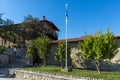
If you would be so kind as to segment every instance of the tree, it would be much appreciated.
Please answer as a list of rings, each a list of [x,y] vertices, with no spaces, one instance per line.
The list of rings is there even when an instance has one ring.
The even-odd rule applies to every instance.
[[[37,61],[39,61],[38,57],[38,53],[36,48],[33,42],[33,40],[27,49],[26,56],[26,58],[32,58],[33,62],[33,64],[34,66],[36,62],[39,66],[39,62]]]
[[[28,57],[33,57],[33,59],[36,58],[40,57],[38,58],[43,60],[43,64],[45,67],[46,63],[46,58],[49,56],[50,52],[50,42],[48,38],[49,37],[43,36],[45,37],[40,37],[34,40],[30,47],[28,49],[26,55]],[[37,56],[39,57],[36,57]]]
[[[12,25],[14,22],[12,20],[8,19],[4,20],[2,20],[2,23],[0,27],[0,35],[2,38],[2,45],[5,45],[6,41],[10,39],[10,37],[14,34],[10,34],[12,30],[11,28],[14,27]]]
[[[3,25],[5,20],[4,20],[1,18],[4,13],[0,13],[0,26],[2,26]]]
[[[10,39],[10,37],[14,34],[11,34],[12,29],[11,28],[13,27],[13,23],[14,23],[12,20],[8,19],[7,18],[4,22],[3,26],[2,27],[4,32],[1,34],[3,34],[4,42],[4,46],[6,42],[6,41]]]
[[[106,59],[112,59],[115,55],[117,52],[117,50],[118,46],[113,34],[108,30],[110,29],[108,29],[105,34],[104,33],[103,35],[101,31],[97,31],[95,35],[91,35],[87,36],[84,38],[84,42],[79,42],[78,46],[84,58],[89,59],[91,59],[94,63],[99,74],[101,72],[99,66],[100,68],[101,61],[105,60]]]
[[[58,45],[57,49],[55,50],[54,55],[55,60],[61,62],[61,68],[65,67],[64,66],[64,64],[66,56],[66,46],[65,42],[59,42]],[[68,55],[69,57],[69,53],[70,51],[68,46],[68,48]]]
[[[3,33],[2,30],[3,32],[2,27],[4,23],[6,21],[1,18],[3,14],[4,13],[0,13],[0,35],[1,37]],[[0,45],[3,45],[3,38],[2,40],[2,44]]]
[[[36,39],[34,43],[35,43],[36,48],[38,51],[38,56],[41,57],[39,58],[43,60],[43,64],[45,67],[46,63],[46,58],[49,56],[50,52],[50,42],[47,36],[43,36],[45,37],[40,37],[37,39]]]
[[[25,34],[22,34],[23,38],[23,41],[28,40],[37,39],[37,38],[45,35],[45,28],[44,28],[40,25],[42,25],[40,22],[39,18],[35,18],[30,15],[29,15],[25,17],[23,22],[20,26],[22,30],[22,32]]]

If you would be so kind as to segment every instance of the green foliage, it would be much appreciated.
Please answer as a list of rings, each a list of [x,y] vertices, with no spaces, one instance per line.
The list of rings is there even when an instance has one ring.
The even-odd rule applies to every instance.
[[[31,58],[39,57],[39,59],[43,59],[43,62],[45,66],[46,64],[46,60],[45,59],[49,56],[50,52],[50,43],[48,37],[44,36],[45,37],[40,37],[37,39],[32,41],[30,45],[29,44],[26,54],[27,59],[28,58],[33,57]]]
[[[25,39],[23,40],[30,40],[37,39],[37,38],[45,35],[45,29],[40,22],[41,21],[37,18],[32,17],[34,16],[29,15],[24,18],[24,22],[20,25],[19,26],[21,29],[23,33],[23,34],[20,35]]]
[[[57,49],[55,50],[54,55],[55,60],[61,62],[61,67],[63,68],[64,67],[64,63],[66,58],[66,46],[65,42],[59,42],[58,45]],[[69,55],[70,51],[70,47],[68,46],[67,52],[68,60],[70,55],[70,53]]]
[[[93,39],[92,35],[88,35],[90,36],[86,36],[84,39],[84,40],[83,44],[82,42],[79,42],[78,46],[82,52],[83,57],[87,59],[92,58],[93,58],[94,52],[92,49],[93,48],[92,44],[93,46],[94,38]]]
[[[104,36],[104,47],[105,45],[103,57],[105,59],[111,59],[112,58],[117,54],[118,50],[115,50],[118,48],[117,41],[115,39],[113,34],[109,32],[109,31],[108,29]],[[109,54],[106,54],[107,53]]]
[[[66,50],[65,46],[65,42],[59,42],[58,45],[57,49],[55,51],[54,56],[55,60],[59,61],[60,62],[65,62]]]
[[[118,49],[117,43],[112,33],[108,31],[104,34],[100,33],[102,32],[98,32],[93,36],[94,35],[87,36],[84,38],[84,42],[83,43],[81,42],[80,41],[78,46],[79,48],[82,52],[83,57],[85,57],[87,59],[101,60],[102,58],[102,60],[105,59],[110,59],[114,57],[117,52],[117,47]]]
[[[110,29],[108,29],[105,34],[101,34],[103,33],[101,31],[97,31],[95,35],[86,36],[84,39],[84,42],[79,42],[78,46],[80,50],[81,51],[84,58],[88,59],[92,59],[94,62],[99,73],[99,70],[100,62],[105,59],[112,59],[115,55],[117,52],[117,50],[118,46],[113,34],[108,30]]]
[[[0,54],[1,54],[5,51],[5,47],[4,46],[0,46]]]
[[[1,23],[0,26],[1,24],[0,29],[0,37],[2,37],[2,45],[5,45],[7,40],[8,41],[10,42],[11,40],[11,43],[14,39],[16,37],[12,35],[14,35],[14,31],[13,30],[14,28],[12,24],[14,23],[12,20],[8,19],[4,20],[3,19]],[[9,44],[9,46],[10,46],[10,45]]]
[[[26,58],[32,58],[34,55],[34,45],[32,40],[31,42],[27,48],[26,55],[25,54]]]
[[[34,40],[34,44],[36,48],[38,51],[38,56],[42,59],[44,59],[49,56],[50,50],[50,43],[48,37],[44,36],[45,37],[39,37],[38,39]]]
[[[2,26],[3,25],[5,20],[4,20],[1,18],[4,13],[0,13],[0,26]]]

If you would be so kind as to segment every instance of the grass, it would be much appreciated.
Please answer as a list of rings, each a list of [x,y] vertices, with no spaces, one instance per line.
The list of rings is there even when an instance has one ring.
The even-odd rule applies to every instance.
[[[60,67],[56,66],[44,66],[46,67],[42,66],[40,66],[34,67],[36,66],[32,66],[30,67],[26,67],[22,68],[22,69],[34,71],[45,72],[55,74],[57,74],[69,76],[73,75],[71,76],[85,77],[94,78],[108,80],[120,80],[120,72],[106,71],[102,71],[102,73],[100,74],[96,72],[98,71],[94,70],[86,70],[76,69],[72,69],[72,71],[68,72],[62,72],[60,71]]]

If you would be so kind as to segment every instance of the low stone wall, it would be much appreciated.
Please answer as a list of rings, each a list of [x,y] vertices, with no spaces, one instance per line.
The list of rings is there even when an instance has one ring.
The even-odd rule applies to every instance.
[[[59,75],[55,74],[57,75],[45,73],[41,73],[29,71],[19,70],[9,70],[9,77],[12,77],[17,78],[23,80],[103,80],[101,79],[93,79],[82,77],[81,78],[70,76],[63,76]]]
[[[1,53],[0,58],[0,67],[4,67],[7,63],[8,65],[9,60],[9,56],[7,55],[2,55]]]

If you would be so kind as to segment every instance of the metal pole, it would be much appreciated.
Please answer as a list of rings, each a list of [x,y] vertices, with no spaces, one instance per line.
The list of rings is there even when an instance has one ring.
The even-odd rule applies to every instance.
[[[68,67],[67,66],[68,61],[67,58],[67,39],[68,27],[68,9],[67,11],[68,7],[68,4],[64,5],[66,6],[66,65],[65,65],[67,70]]]

